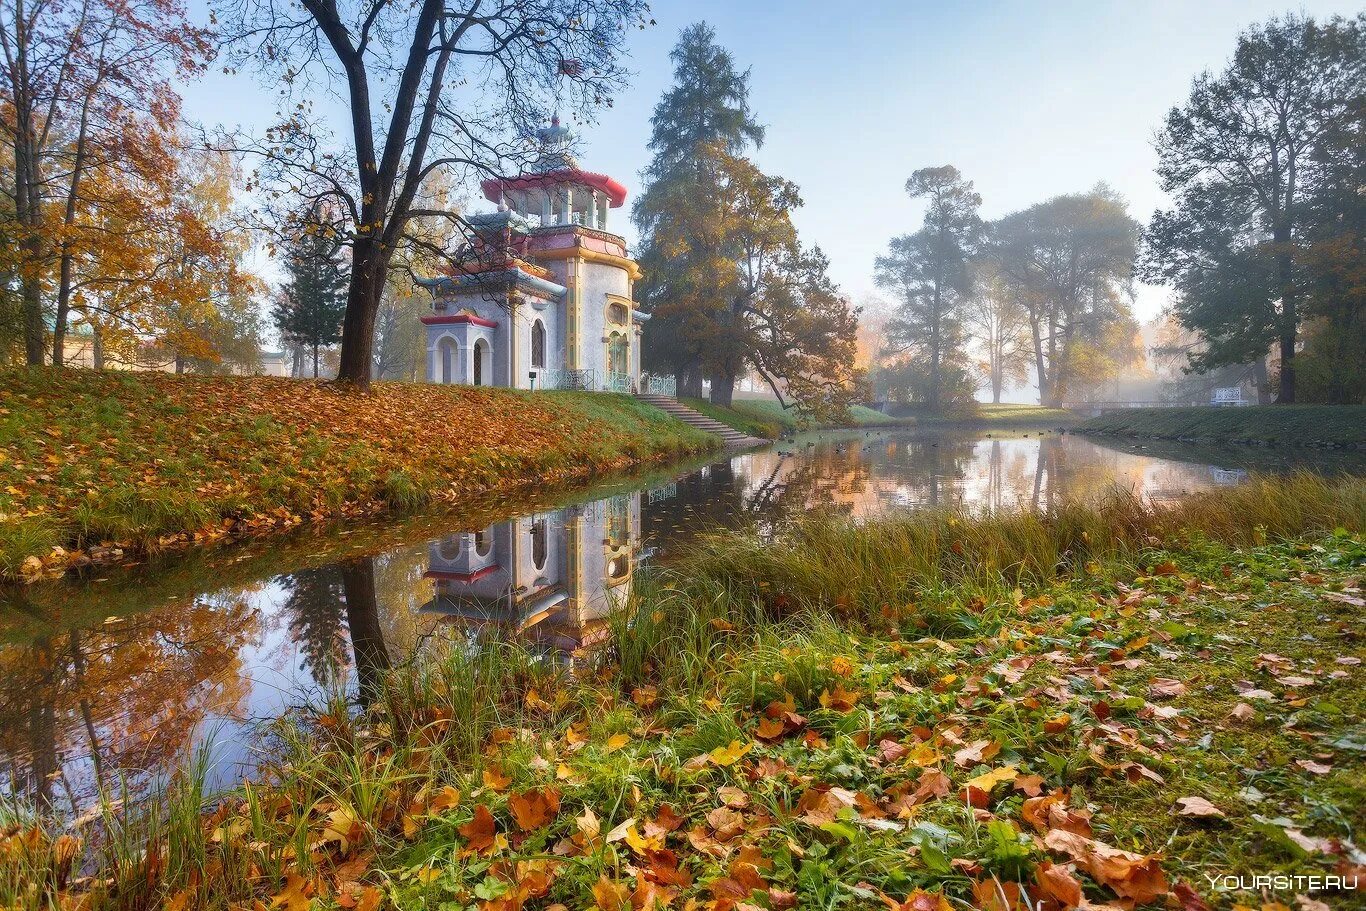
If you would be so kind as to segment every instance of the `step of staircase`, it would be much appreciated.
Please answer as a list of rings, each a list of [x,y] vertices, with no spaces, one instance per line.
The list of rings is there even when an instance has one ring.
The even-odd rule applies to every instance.
[[[765,445],[771,441],[753,437],[736,430],[730,426],[706,416],[668,396],[652,394],[638,394],[637,398],[671,415],[680,421],[693,427],[721,438],[728,448],[749,448]]]

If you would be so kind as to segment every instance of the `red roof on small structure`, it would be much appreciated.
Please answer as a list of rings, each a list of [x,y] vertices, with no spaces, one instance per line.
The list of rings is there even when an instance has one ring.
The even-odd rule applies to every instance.
[[[420,321],[426,325],[465,324],[471,324],[487,328],[496,328],[499,323],[468,313],[458,313],[451,315],[437,315],[420,317]]]
[[[605,175],[573,168],[569,168],[545,172],[526,174],[511,178],[490,178],[480,184],[487,199],[497,203],[505,189],[523,189],[572,183],[590,186],[606,194],[613,209],[623,205],[627,196],[627,190],[621,183]]]

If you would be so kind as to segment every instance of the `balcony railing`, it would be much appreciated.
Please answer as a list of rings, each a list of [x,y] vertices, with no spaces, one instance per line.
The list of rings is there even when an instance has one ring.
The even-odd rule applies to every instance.
[[[572,370],[561,370],[539,369],[533,387],[538,390],[567,390],[615,392],[628,394],[636,391],[630,374],[610,372],[600,377],[595,369],[589,368]]]

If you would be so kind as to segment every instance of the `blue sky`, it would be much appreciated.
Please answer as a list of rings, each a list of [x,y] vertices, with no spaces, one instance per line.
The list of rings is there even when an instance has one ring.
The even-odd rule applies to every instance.
[[[1258,0],[1221,0],[1103,3],[757,2],[753,0],[655,0],[656,27],[633,34],[629,45],[632,85],[580,135],[582,166],[618,177],[634,192],[648,158],[649,116],[673,74],[668,52],[686,24],[705,18],[741,67],[751,67],[751,104],[769,134],[755,158],[763,169],[798,182],[806,204],[796,219],[804,239],[826,249],[836,281],[857,301],[873,289],[872,265],[890,237],[916,229],[921,209],[901,189],[915,168],[951,162],[973,181],[984,198],[983,215],[991,219],[1060,193],[1082,191],[1103,180],[1126,196],[1141,222],[1164,201],[1156,183],[1151,139],[1166,110],[1183,99],[1196,72],[1223,67],[1241,27],[1290,8],[1318,16],[1355,13],[1353,3],[1311,2],[1296,6]],[[270,121],[274,98],[248,75],[213,75],[185,90],[186,116],[205,123],[260,128]],[[1137,314],[1145,319],[1161,308],[1166,294],[1159,287],[1140,289]],[[616,210],[614,229],[635,238],[623,210]]]

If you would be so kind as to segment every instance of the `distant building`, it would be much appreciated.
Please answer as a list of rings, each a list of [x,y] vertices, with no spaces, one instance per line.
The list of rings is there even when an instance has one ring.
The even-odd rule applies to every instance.
[[[498,203],[498,211],[468,217],[475,236],[463,252],[460,268],[445,276],[421,281],[433,294],[433,314],[421,318],[426,328],[426,377],[429,382],[531,389],[570,388],[627,392],[640,391],[640,333],[647,316],[634,308],[633,285],[640,276],[639,266],[628,255],[624,238],[608,231],[609,210],[623,206],[627,190],[611,177],[581,170],[567,151],[570,135],[557,118],[536,134],[542,149],[533,170],[513,178],[485,180],[481,186],[487,199]]]
[[[261,362],[259,374],[267,376],[282,377],[291,377],[293,372],[293,359],[287,351],[263,351],[260,356]]]

